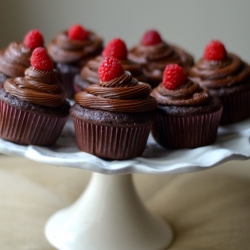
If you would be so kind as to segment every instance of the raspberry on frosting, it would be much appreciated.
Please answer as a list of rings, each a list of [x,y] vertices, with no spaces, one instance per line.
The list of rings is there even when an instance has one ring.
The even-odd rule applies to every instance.
[[[73,40],[77,40],[84,41],[88,39],[89,35],[88,31],[81,25],[77,24],[75,24],[70,27],[68,31],[68,35],[69,39]]]
[[[24,45],[32,50],[38,47],[43,47],[44,45],[44,40],[43,36],[39,30],[35,29],[34,30],[30,30],[25,36],[23,41]]]
[[[105,48],[102,53],[103,57],[114,57],[118,59],[119,60],[126,60],[127,58],[127,48],[125,42],[119,38],[114,38],[109,42]]]
[[[218,40],[211,40],[206,46],[204,52],[204,58],[207,60],[213,60],[220,61],[226,59],[227,55],[227,53],[224,44],[222,43]]]
[[[98,72],[100,79],[102,82],[109,81],[120,76],[124,73],[124,70],[119,61],[119,60],[113,57],[106,57],[102,62],[100,66],[99,67]]]
[[[155,30],[149,30],[145,32],[142,38],[142,42],[141,40],[142,45],[147,46],[155,45],[162,42],[162,40],[160,34]]]
[[[49,71],[54,69],[54,64],[52,60],[48,54],[45,48],[41,47],[38,47],[37,49],[36,47],[32,53],[30,61],[31,61],[31,66],[38,70],[40,70]]]
[[[183,84],[187,81],[187,76],[182,68],[177,64],[170,64],[166,66],[166,67],[163,74],[163,86],[168,89],[172,90],[178,87]]]

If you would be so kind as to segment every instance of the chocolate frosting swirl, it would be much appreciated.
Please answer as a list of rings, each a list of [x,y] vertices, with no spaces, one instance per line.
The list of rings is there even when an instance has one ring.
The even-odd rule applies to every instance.
[[[139,63],[143,65],[143,71],[146,76],[160,82],[162,79],[163,72],[167,64],[174,63],[180,65],[186,73],[193,66],[194,62],[193,57],[189,54],[180,48],[174,45],[167,44],[166,42],[162,42],[155,45],[149,46],[144,46],[140,44],[130,50],[128,54],[128,58],[133,61]]]
[[[183,106],[196,106],[201,105],[209,101],[210,100],[210,96],[207,88],[203,88],[198,84],[188,79],[188,81],[184,84],[172,90],[170,90],[164,87],[162,82],[155,88],[153,90],[151,94],[157,101],[158,103],[162,105]]]
[[[223,87],[228,87],[246,83],[250,81],[250,66],[246,63],[241,60],[237,55],[228,52],[227,58],[222,61],[211,61],[201,58],[196,64],[189,72],[189,76],[195,81],[199,83],[200,85],[215,89]]]
[[[0,72],[1,72],[7,76],[10,77],[24,76],[24,72],[30,65],[30,58],[32,51],[28,48],[22,43],[13,42],[11,43],[10,43],[8,47],[0,51]]]
[[[8,78],[4,83],[4,87],[5,91],[10,93],[11,95],[15,96],[20,99],[31,103],[43,106],[54,107],[59,107],[64,103],[66,99],[62,88],[60,83],[57,78],[57,73],[55,70],[51,71],[44,71],[38,70],[32,67],[26,69],[24,77]]]
[[[101,52],[103,48],[103,44],[102,39],[93,32],[88,30],[89,34],[89,38],[87,40],[83,41],[77,40],[73,40],[69,39],[67,35],[67,31],[65,31],[60,33],[49,43],[47,48],[48,52],[55,62],[68,63],[73,63],[78,62],[84,58],[97,55]]]
[[[97,84],[90,85],[85,91],[77,93],[74,98],[76,103],[86,108],[93,109],[97,109],[109,111],[134,113],[141,112],[151,111],[157,108],[157,104],[155,99],[150,96],[151,88],[148,84],[142,83],[133,78],[130,72],[126,71],[121,76],[106,82],[101,82]]]
[[[82,69],[80,73],[81,77],[85,80],[92,84],[99,83],[99,80],[98,69],[102,61],[103,61],[103,57],[102,56],[98,56],[93,59],[88,61],[87,63]],[[145,78],[143,74],[142,75],[142,70],[141,65],[133,62],[129,60],[121,60],[120,62],[122,66],[125,71],[129,71],[131,73],[132,77],[136,78],[139,81],[145,81]]]
[[[95,84],[99,83],[100,80],[99,79],[98,70],[101,63],[103,59],[103,57],[102,56],[98,56],[93,59],[88,61],[86,65],[82,68],[80,74],[83,79],[91,83],[91,84]]]

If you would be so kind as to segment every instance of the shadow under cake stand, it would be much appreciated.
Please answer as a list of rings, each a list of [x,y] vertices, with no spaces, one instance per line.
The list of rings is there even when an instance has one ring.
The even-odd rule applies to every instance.
[[[73,124],[70,118],[57,142],[53,147],[22,146],[0,139],[0,152],[6,154],[20,156],[46,164],[83,169],[93,171],[92,177],[85,191],[72,205],[57,212],[48,220],[45,229],[45,233],[48,240],[52,245],[61,250],[80,250],[84,249],[93,250],[163,250],[169,246],[173,238],[173,232],[168,222],[148,211],[138,196],[133,184],[132,173],[153,174],[174,174],[198,171],[213,167],[230,160],[246,160],[250,158],[250,119],[231,125],[219,127],[217,140],[213,145],[187,150],[166,150],[157,145],[150,135],[147,146],[142,156],[122,161],[107,161],[86,153],[80,152],[76,145]]]

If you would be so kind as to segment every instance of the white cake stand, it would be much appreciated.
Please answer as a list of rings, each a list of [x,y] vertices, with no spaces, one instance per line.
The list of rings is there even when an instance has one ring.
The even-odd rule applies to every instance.
[[[225,126],[219,128],[217,141],[212,145],[190,150],[166,150],[157,145],[150,136],[147,146],[142,156],[130,160],[118,161],[107,161],[86,153],[79,151],[76,145],[72,120],[68,121],[63,132],[56,145],[52,147],[22,146],[0,139],[0,152],[7,154],[25,157],[40,162],[53,165],[78,168],[92,171],[93,175],[87,188],[75,203],[68,207],[55,213],[48,221],[45,228],[45,234],[50,243],[60,250],[81,250],[85,249],[92,250],[163,250],[169,246],[173,238],[173,233],[169,224],[161,218],[150,213],[141,202],[133,185],[132,178],[132,173],[157,174],[165,174],[182,173],[202,170],[213,167],[230,160],[246,160],[250,158],[250,119],[233,125]]]

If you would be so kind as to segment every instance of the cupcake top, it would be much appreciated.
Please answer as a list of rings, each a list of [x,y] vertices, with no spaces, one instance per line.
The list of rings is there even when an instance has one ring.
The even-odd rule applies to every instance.
[[[112,57],[106,57],[101,64],[98,70],[99,78],[100,76],[100,83],[91,85],[84,91],[77,93],[74,98],[76,103],[86,108],[90,109],[107,110],[105,111],[134,113],[151,111],[156,109],[157,104],[154,98],[150,97],[151,87],[147,84],[139,82],[134,78],[132,76],[130,72],[124,70],[120,62],[116,58]]]
[[[30,65],[30,57],[32,53],[33,50],[37,47],[42,47],[44,43],[44,40],[42,34],[37,30],[30,30],[25,36],[23,41],[21,42],[13,42],[9,44],[6,48],[1,50],[0,53],[0,72],[9,77],[23,76],[25,71]]]
[[[66,63],[77,63],[83,60],[88,60],[89,58],[100,54],[103,48],[103,43],[101,38],[93,32],[89,30],[87,30],[82,26],[77,24],[71,26],[68,30],[61,32],[48,44],[48,51],[50,55],[55,62]]]
[[[176,46],[163,41],[159,33],[155,30],[147,30],[144,34],[139,44],[131,49],[128,54],[128,58],[133,61],[139,63],[143,65],[143,71],[147,78],[159,83],[162,79],[163,72],[166,66],[166,65],[174,63],[182,66],[186,73],[194,64],[193,57],[182,49]]]
[[[99,80],[98,69],[100,65],[103,60],[103,57],[100,55],[88,61],[86,65],[81,69],[80,74],[81,78],[87,81],[91,84],[99,83],[100,79]]]
[[[105,57],[114,57],[119,60],[122,66],[125,71],[129,71],[132,75],[135,78],[139,81],[145,81],[145,77],[142,73],[142,69],[140,64],[135,63],[127,59],[127,48],[125,43],[122,39],[118,38],[113,38],[107,45],[104,49],[102,53],[102,56],[98,56],[91,60],[87,62],[87,63],[82,69],[80,73],[81,77],[91,83],[97,83],[99,82],[99,78],[98,69],[101,63]]]
[[[238,56],[232,53],[227,52],[224,45],[220,41],[216,40],[212,40],[205,48],[203,58],[199,59],[195,66],[190,69],[189,73],[190,77],[196,82],[198,82],[200,85],[208,87],[210,89],[215,89],[236,86],[241,84],[248,83],[250,79],[250,66],[239,58]]]
[[[163,78],[162,82],[155,88],[153,90],[151,94],[157,101],[159,105],[178,106],[197,106],[202,105],[210,101],[210,96],[207,88],[202,87],[197,83],[194,82],[188,78],[184,71],[179,65],[175,64],[167,65],[164,71]]]
[[[62,105],[65,101],[65,96],[62,88],[60,83],[57,78],[57,73],[54,69],[54,65],[51,59],[44,48],[39,47],[34,50],[31,57],[31,66],[25,70],[25,77],[8,78],[4,83],[4,88],[6,92],[22,100],[38,105],[52,107],[58,107]]]

